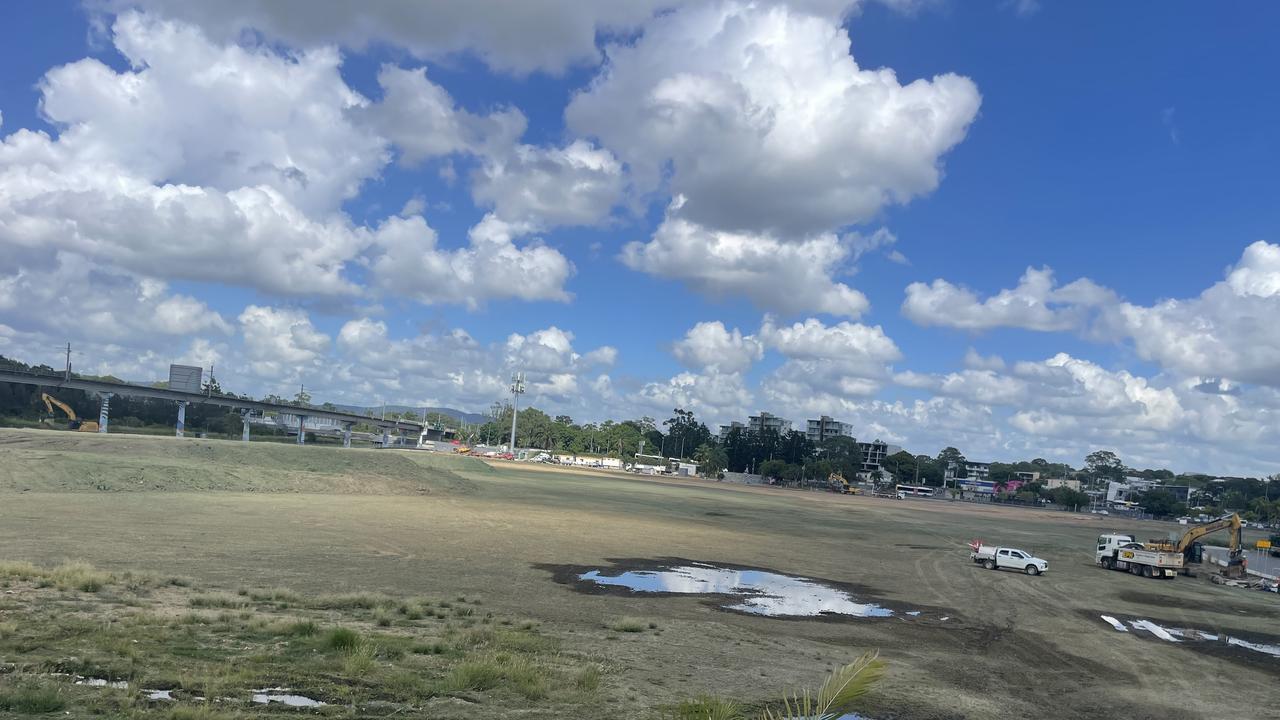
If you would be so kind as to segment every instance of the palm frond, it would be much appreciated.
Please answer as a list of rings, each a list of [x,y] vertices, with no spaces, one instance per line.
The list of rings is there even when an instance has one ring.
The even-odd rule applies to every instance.
[[[885,662],[878,659],[878,651],[869,651],[855,661],[834,671],[823,684],[816,695],[805,689],[784,699],[783,714],[777,715],[767,707],[762,714],[763,720],[833,720],[850,712],[853,702],[871,690],[884,676]]]

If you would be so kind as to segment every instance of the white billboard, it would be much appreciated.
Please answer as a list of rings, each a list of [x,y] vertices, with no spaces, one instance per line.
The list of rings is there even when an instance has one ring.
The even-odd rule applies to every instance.
[[[171,364],[170,367],[168,389],[198,394],[202,392],[202,367]]]

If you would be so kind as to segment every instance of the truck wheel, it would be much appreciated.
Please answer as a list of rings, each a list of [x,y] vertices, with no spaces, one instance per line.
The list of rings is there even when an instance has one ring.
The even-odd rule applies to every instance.
[[[1101,562],[1101,566],[1106,570],[1110,570],[1114,569],[1111,558],[1103,558]]]
[[[1147,578],[1151,578],[1153,574],[1151,566],[1143,566],[1142,575]]]
[[[1040,572],[1037,566],[1033,565],[1027,565],[1025,569],[1026,574],[1034,576],[1038,575]]]
[[[994,560],[985,560],[982,565],[987,569],[992,570],[996,569],[996,564]]]

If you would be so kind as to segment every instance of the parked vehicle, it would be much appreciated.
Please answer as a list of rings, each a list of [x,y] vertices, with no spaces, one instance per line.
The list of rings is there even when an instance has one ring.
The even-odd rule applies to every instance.
[[[970,559],[988,569],[1012,569],[1024,572],[1029,575],[1038,575],[1048,570],[1048,562],[1029,553],[1015,548],[984,545],[979,542],[971,543]]]
[[[1184,566],[1183,553],[1157,550],[1148,550],[1131,535],[1123,534],[1105,534],[1098,537],[1096,545],[1095,563],[1106,569],[1124,571],[1150,578],[1173,578]]]
[[[1276,532],[1271,534],[1269,538],[1270,543],[1269,554],[1272,557],[1280,557],[1280,532]]]

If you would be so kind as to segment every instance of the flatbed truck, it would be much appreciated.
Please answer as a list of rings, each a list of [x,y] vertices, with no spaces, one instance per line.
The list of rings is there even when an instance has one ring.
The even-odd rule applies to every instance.
[[[1183,553],[1157,550],[1148,550],[1131,535],[1119,534],[1106,534],[1098,537],[1094,562],[1105,569],[1122,571],[1148,578],[1173,578],[1184,568]]]

